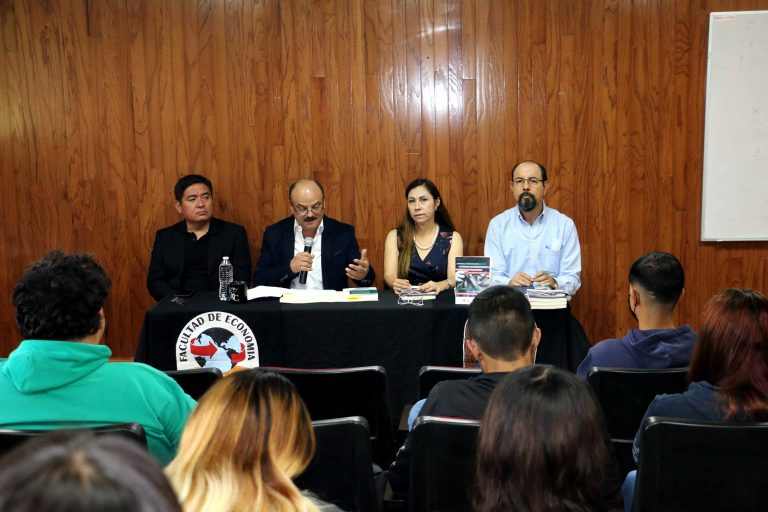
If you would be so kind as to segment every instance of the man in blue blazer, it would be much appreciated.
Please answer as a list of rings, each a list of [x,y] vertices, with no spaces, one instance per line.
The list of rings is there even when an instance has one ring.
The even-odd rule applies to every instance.
[[[235,281],[249,282],[251,263],[247,234],[243,226],[213,218],[214,197],[212,183],[203,176],[194,174],[181,177],[174,188],[175,206],[183,219],[179,222],[156,232],[147,278],[147,288],[156,301],[180,290],[195,290],[200,291],[219,290],[218,267],[224,256],[228,256],[233,266]]]
[[[360,251],[353,226],[324,216],[324,189],[317,180],[303,179],[290,184],[289,197],[293,215],[267,227],[264,234],[261,251],[253,278],[253,284],[293,288],[340,290],[348,286],[350,280],[361,286],[369,286],[375,281],[375,272],[367,258],[367,249]],[[300,272],[306,272],[306,283],[301,283]],[[321,264],[313,263],[318,258]],[[306,239],[312,239],[308,246]]]

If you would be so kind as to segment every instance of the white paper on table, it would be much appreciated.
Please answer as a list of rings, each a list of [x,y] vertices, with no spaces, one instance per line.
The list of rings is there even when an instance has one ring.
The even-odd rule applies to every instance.
[[[289,289],[280,287],[264,286],[256,286],[256,287],[249,289],[247,293],[247,299],[251,300],[259,298],[276,297],[282,297],[286,293],[290,291]]]
[[[334,290],[317,290],[295,289],[289,289],[283,294],[280,300],[281,303],[298,304],[333,302],[346,302],[346,298],[342,292]]]

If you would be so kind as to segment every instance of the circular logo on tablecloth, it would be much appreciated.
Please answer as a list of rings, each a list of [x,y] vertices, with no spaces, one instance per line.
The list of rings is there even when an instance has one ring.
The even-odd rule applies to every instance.
[[[254,368],[259,366],[258,349],[254,334],[248,325],[241,319],[233,314],[219,311],[212,311],[198,315],[187,323],[180,333],[176,343],[176,358],[178,370],[215,367],[226,373],[236,366]]]

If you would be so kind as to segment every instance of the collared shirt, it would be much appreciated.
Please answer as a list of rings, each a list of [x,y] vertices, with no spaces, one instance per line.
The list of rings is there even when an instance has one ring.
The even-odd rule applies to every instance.
[[[312,265],[312,270],[307,273],[307,277],[306,284],[300,284],[300,275],[294,278],[291,282],[290,288],[295,289],[314,289],[323,290],[323,282],[321,258],[321,245],[323,229],[324,229],[323,221],[322,219],[316,233],[312,247],[311,253],[314,257]],[[304,238],[301,227],[295,219],[294,221],[294,232],[295,236],[294,249],[294,256],[299,253],[304,251],[305,247],[304,242]]]
[[[531,225],[527,222],[516,206],[496,216],[490,221],[485,239],[484,254],[491,257],[492,281],[494,285],[500,284],[507,285],[516,272],[523,272],[532,276],[541,271],[545,271],[555,278],[559,288],[569,295],[574,295],[580,286],[581,259],[579,242],[575,225],[570,218],[556,210],[544,205],[543,211]]]

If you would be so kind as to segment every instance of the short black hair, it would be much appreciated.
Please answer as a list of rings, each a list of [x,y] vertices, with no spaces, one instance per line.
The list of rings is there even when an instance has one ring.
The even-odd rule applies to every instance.
[[[72,511],[157,512],[182,512],[178,500],[160,465],[138,442],[113,435],[96,436],[75,430],[55,432],[27,441],[0,459],[0,509],[21,512]]]
[[[639,285],[659,303],[668,306],[676,306],[684,287],[684,271],[682,265],[674,255],[664,252],[651,252],[642,256],[635,261],[630,269],[628,277],[630,284]]]
[[[492,286],[478,295],[469,306],[467,325],[468,332],[483,352],[496,359],[512,361],[522,356],[531,346],[535,324],[535,320],[528,299],[520,292],[509,286]]]
[[[190,174],[180,178],[177,182],[174,188],[174,194],[176,201],[180,202],[183,196],[184,191],[189,187],[195,184],[201,183],[207,186],[211,194],[213,194],[213,187],[211,181],[202,175],[196,174]]]
[[[514,165],[511,171],[511,179],[514,180],[514,174],[516,169],[521,165],[527,163],[532,163],[539,167],[541,172],[542,181],[547,181],[547,171],[544,165],[538,162],[531,160],[523,160]]]
[[[12,294],[12,303],[16,309],[16,322],[21,335],[27,339],[54,340],[65,341],[81,339],[98,331],[100,324],[100,311],[104,304],[111,284],[108,274],[91,255],[79,253],[65,254],[60,251],[52,251],[30,266],[16,284]]]
[[[313,182],[317,185],[321,192],[322,197],[323,201],[325,198],[325,194],[323,185],[317,180],[313,178],[302,178],[292,182],[289,187],[288,193],[289,197],[289,201],[291,201],[292,193],[294,189],[295,189],[299,182],[304,181],[309,181]]]

